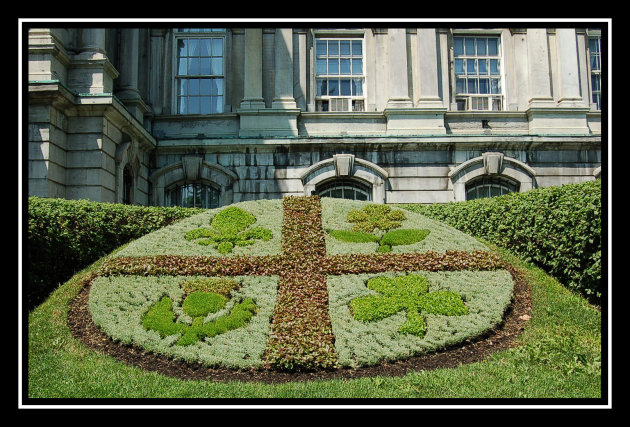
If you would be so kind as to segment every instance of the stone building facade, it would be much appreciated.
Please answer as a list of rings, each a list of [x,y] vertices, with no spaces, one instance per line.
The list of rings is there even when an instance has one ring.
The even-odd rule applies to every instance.
[[[596,179],[601,175],[601,101],[602,45],[600,28],[226,28],[162,28],[147,26],[115,28],[28,28],[28,195],[160,206],[174,205],[215,207],[246,200],[310,194],[371,200],[377,203],[442,203]]]

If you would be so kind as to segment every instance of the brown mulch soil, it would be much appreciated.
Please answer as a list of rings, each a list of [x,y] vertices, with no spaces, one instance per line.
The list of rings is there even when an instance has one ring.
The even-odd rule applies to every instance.
[[[91,279],[86,280],[86,284],[69,306],[68,325],[75,338],[94,350],[112,357],[126,364],[165,375],[187,380],[234,381],[255,381],[267,383],[335,379],[347,379],[376,376],[402,376],[412,371],[431,370],[441,368],[451,368],[485,359],[494,352],[507,349],[513,346],[515,338],[521,333],[530,317],[531,308],[530,289],[521,272],[511,266],[506,266],[514,278],[514,295],[512,304],[505,314],[503,322],[481,337],[471,340],[467,340],[461,345],[444,350],[393,362],[385,362],[378,365],[354,369],[346,368],[325,371],[309,372],[283,372],[259,369],[245,370],[237,370],[225,368],[213,368],[171,359],[135,346],[125,345],[114,341],[94,324],[88,308],[88,302]]]

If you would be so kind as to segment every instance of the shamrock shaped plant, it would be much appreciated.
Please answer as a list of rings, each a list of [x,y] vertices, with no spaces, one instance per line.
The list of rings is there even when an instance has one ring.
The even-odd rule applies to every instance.
[[[238,207],[230,207],[223,210],[213,217],[211,224],[211,228],[200,228],[189,231],[185,237],[188,240],[196,240],[199,245],[211,245],[222,254],[230,253],[235,246],[245,246],[254,244],[256,240],[269,241],[272,237],[272,232],[264,227],[248,228],[256,222],[256,218],[250,213]]]
[[[201,280],[185,282],[183,286],[186,295],[181,306],[182,313],[192,319],[192,323],[178,322],[173,307],[173,301],[167,296],[163,297],[149,309],[142,319],[142,324],[145,329],[156,331],[163,338],[180,333],[181,335],[175,345],[185,346],[193,344],[207,337],[212,337],[243,326],[247,323],[252,316],[256,313],[257,309],[252,299],[247,299],[235,305],[229,313],[205,323],[207,316],[224,308],[229,299],[230,292],[239,286],[238,282],[232,279],[207,278]]]
[[[378,252],[390,252],[392,246],[399,245],[407,245],[416,243],[422,240],[429,234],[429,230],[411,229],[403,229],[395,230],[402,226],[402,222],[406,219],[405,212],[398,210],[392,210],[389,205],[370,204],[360,210],[356,209],[349,212],[347,217],[347,221],[354,224],[352,230],[329,230],[329,234],[336,239],[347,242],[355,242],[359,243],[368,242],[374,242],[379,243]]]
[[[381,320],[405,310],[407,317],[406,322],[400,327],[399,332],[405,334],[411,334],[422,338],[426,331],[426,324],[423,314],[431,314],[453,316],[468,314],[468,310],[459,294],[455,292],[442,290],[429,292],[429,286],[425,277],[419,275],[411,274],[406,276],[388,277],[381,276],[370,279],[367,284],[368,288],[379,293],[353,299],[350,303],[350,309],[355,319],[368,322]]]

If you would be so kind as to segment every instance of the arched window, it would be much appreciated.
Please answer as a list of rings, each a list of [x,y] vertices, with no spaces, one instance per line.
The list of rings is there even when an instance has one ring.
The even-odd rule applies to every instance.
[[[519,184],[503,177],[485,175],[470,181],[466,185],[466,200],[471,200],[481,198],[493,197],[519,191]]]
[[[338,179],[336,180],[328,181],[321,184],[316,187],[316,193],[321,197],[329,197],[367,201],[371,201],[372,190],[371,186],[359,182],[355,180],[343,179]]]
[[[123,174],[123,187],[122,204],[131,204],[133,201],[132,195],[133,187],[133,176],[131,167],[129,164],[124,167]]]
[[[166,191],[166,202],[168,206],[194,207],[199,208],[211,209],[219,207],[219,201],[220,191],[214,187],[203,183],[184,183],[171,188]]]

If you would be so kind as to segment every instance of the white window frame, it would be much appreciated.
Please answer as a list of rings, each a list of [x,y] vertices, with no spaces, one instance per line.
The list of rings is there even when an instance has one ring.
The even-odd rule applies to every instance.
[[[173,68],[172,91],[173,96],[172,105],[172,111],[178,115],[197,115],[220,114],[224,113],[227,104],[226,93],[227,80],[226,75],[226,38],[227,30],[223,28],[204,28],[200,29],[186,28],[175,28],[173,31]],[[179,41],[185,39],[221,39],[222,43],[222,68],[220,74],[179,74],[179,54],[178,47]],[[222,79],[222,94],[213,94],[209,93],[205,95],[210,98],[220,96],[222,100],[217,111],[202,112],[200,103],[199,111],[194,113],[180,111],[180,83],[183,79],[194,80]],[[200,87],[200,95],[192,95],[192,97],[203,97]],[[212,98],[210,104],[212,109]]]
[[[601,51],[601,30],[587,29],[587,46],[588,68],[590,96],[590,102],[593,108],[597,111],[601,111],[602,94],[601,87],[602,58]],[[590,48],[590,43],[591,39],[597,39],[599,51],[597,52],[598,56],[599,68],[598,70],[593,69],[592,64],[592,57],[593,53]],[[599,83],[599,91],[596,91],[593,85],[593,77],[597,76]],[[593,96],[597,93],[599,93],[599,102],[594,101]]]
[[[315,35],[314,39],[315,43],[314,50],[314,98],[316,107],[315,110],[319,112],[360,112],[367,111],[366,80],[366,52],[365,39],[364,35],[339,33],[331,35]],[[319,95],[318,82],[323,79],[328,81],[336,79],[350,79],[350,89],[352,92],[352,79],[361,79],[361,95],[352,94],[348,95]],[[350,59],[350,74],[341,74],[341,63],[339,66],[339,74],[318,74],[317,68],[317,63],[318,59],[323,59],[327,61],[331,58]],[[341,54],[341,50],[337,56],[331,56],[327,54],[323,57],[318,54],[318,44],[329,41],[349,41],[351,48],[350,56]],[[361,41],[361,62],[362,66],[360,75],[352,73],[352,42]],[[360,102],[362,104],[362,108],[355,110],[353,106]],[[326,101],[328,104],[328,109],[323,111],[322,106]],[[340,93],[341,87],[341,82],[338,86]]]
[[[506,80],[504,75],[505,69],[504,65],[503,42],[501,33],[489,32],[453,32],[453,54],[452,58],[453,78],[453,89],[454,99],[457,106],[457,111],[502,111],[506,110],[505,84]],[[479,55],[476,51],[474,54],[468,54],[465,50],[463,55],[457,55],[455,51],[455,40],[458,38],[472,38],[476,39],[481,38],[492,38],[498,40],[497,51],[497,55],[490,55],[488,46],[486,49],[486,54]],[[465,75],[466,85],[469,78],[475,79],[478,83],[483,77],[487,76],[488,80],[488,90],[492,93],[492,80],[498,80],[499,85],[499,89],[498,93],[479,94],[480,88],[477,82],[477,94],[469,91],[463,92],[458,92],[457,82],[459,76]],[[492,78],[496,75],[491,73],[491,60],[498,60],[498,77]],[[479,69],[479,59],[486,61],[487,67],[487,74],[480,74]],[[468,60],[476,60],[475,73],[468,74]],[[458,74],[457,68],[457,60],[463,60],[463,74]],[[480,108],[479,102],[486,104]],[[464,46],[467,44],[464,39]],[[493,103],[497,100],[497,104]],[[463,104],[463,108],[459,107]]]

